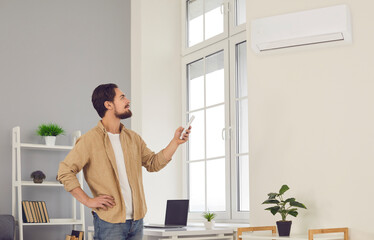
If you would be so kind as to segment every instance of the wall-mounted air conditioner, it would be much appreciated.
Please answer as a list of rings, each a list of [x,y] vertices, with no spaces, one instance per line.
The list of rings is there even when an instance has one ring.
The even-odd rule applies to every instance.
[[[251,24],[251,33],[252,47],[255,52],[265,51],[291,47],[330,42],[335,41],[343,41],[348,43],[352,42],[351,23],[349,9],[345,4],[336,6],[299,12],[269,17],[253,20]]]

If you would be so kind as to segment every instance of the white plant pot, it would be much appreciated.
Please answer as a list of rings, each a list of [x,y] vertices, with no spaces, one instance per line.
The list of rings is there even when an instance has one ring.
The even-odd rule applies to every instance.
[[[204,221],[205,228],[208,229],[213,229],[214,225],[215,225],[215,221],[209,221],[211,222],[206,221],[205,223]]]
[[[45,141],[45,144],[48,146],[55,146],[56,136],[46,136],[44,137]]]

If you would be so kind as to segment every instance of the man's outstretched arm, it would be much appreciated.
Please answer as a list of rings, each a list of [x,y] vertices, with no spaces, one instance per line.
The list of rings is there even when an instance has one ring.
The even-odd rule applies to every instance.
[[[170,160],[174,154],[180,144],[182,144],[188,141],[189,136],[191,128],[190,126],[188,130],[187,129],[185,135],[184,133],[181,139],[181,135],[184,129],[183,127],[179,127],[175,132],[173,139],[170,142],[166,148],[162,150],[162,151],[164,155],[167,160]]]

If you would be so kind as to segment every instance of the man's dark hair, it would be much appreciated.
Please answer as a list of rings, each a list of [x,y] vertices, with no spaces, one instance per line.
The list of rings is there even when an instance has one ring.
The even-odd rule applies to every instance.
[[[105,101],[113,101],[115,96],[115,88],[119,88],[116,84],[110,83],[108,84],[102,84],[95,88],[92,95],[92,103],[97,112],[102,119],[104,117],[107,110],[107,109],[104,104]]]

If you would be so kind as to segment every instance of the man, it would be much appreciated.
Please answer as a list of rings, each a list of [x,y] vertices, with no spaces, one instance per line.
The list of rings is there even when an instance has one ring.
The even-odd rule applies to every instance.
[[[149,171],[158,171],[167,165],[180,144],[185,143],[188,139],[190,127],[181,138],[183,128],[179,127],[175,132],[174,137],[166,148],[156,154],[149,149],[139,135],[123,126],[119,120],[131,117],[130,102],[116,84],[104,84],[97,87],[92,94],[92,103],[102,120],[98,122],[98,125],[79,138],[73,148],[59,167],[58,178],[64,185],[66,191],[70,192],[77,200],[86,206],[93,209],[95,235],[95,239],[126,240],[141,240],[143,235],[143,219],[146,213],[146,206],[142,180],[142,165]],[[81,188],[76,175],[83,168],[84,175],[94,197],[90,198]]]

